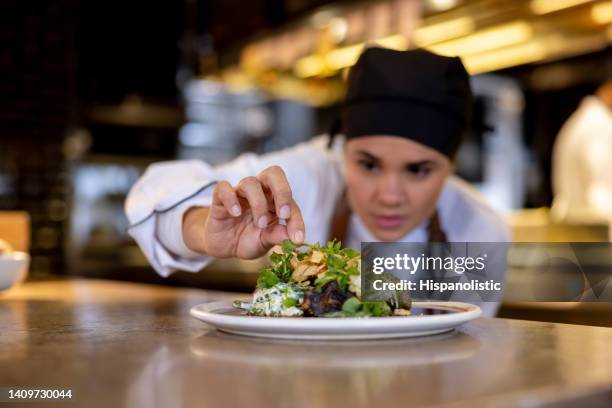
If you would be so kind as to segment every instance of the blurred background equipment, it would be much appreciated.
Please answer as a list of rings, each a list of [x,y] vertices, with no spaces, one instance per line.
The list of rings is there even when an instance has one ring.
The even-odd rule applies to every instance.
[[[205,274],[178,273],[165,280],[155,274],[128,235],[123,203],[129,188],[149,164],[160,160],[201,159],[217,165],[246,152],[262,153],[288,147],[328,130],[338,113],[344,90],[343,76],[365,46],[379,45],[402,50],[420,46],[441,54],[461,56],[471,75],[476,98],[474,125],[458,155],[457,172],[478,188],[492,205],[507,214],[516,241],[608,240],[608,224],[574,225],[552,218],[548,209],[552,202],[551,163],[553,144],[564,122],[578,107],[581,100],[612,75],[612,0],[387,0],[373,1],[289,0],[192,0],[157,2],[121,1],[45,0],[31,4],[10,0],[0,3],[0,40],[6,45],[0,53],[0,209],[26,211],[31,220],[30,246],[32,277],[69,274],[225,289],[250,290],[257,262],[230,261],[213,263]]]

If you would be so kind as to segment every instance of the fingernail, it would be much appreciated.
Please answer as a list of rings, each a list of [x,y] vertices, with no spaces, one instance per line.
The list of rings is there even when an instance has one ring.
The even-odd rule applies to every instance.
[[[232,206],[231,210],[233,214],[233,215],[237,216],[240,215],[241,211],[241,210],[240,206],[236,204],[237,205]]]
[[[285,205],[280,208],[279,215],[280,218],[287,219],[290,217],[290,207],[287,205]]]
[[[266,228],[268,223],[268,220],[266,215],[260,217],[258,222],[258,226],[263,229],[264,228]]]
[[[302,242],[304,238],[304,235],[302,231],[298,231],[294,233],[294,242]]]

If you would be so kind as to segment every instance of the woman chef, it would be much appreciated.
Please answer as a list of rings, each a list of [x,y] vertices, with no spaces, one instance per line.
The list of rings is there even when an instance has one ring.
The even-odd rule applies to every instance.
[[[345,245],[359,250],[361,241],[386,241],[425,242],[429,241],[480,242],[509,241],[508,233],[502,221],[466,183],[453,176],[453,157],[469,124],[472,102],[469,78],[459,58],[442,57],[424,50],[398,51],[381,48],[367,48],[348,75],[348,88],[341,116],[341,133],[345,139],[322,136],[288,149],[263,155],[245,154],[226,164],[214,167],[200,161],[175,161],[151,165],[131,190],[126,203],[126,213],[131,224],[130,231],[152,265],[161,275],[167,276],[176,270],[199,271],[214,258],[235,257],[249,259],[262,256],[273,246],[288,238],[294,242],[325,242],[332,238],[339,238]],[[484,312],[493,315],[497,304],[490,303]]]

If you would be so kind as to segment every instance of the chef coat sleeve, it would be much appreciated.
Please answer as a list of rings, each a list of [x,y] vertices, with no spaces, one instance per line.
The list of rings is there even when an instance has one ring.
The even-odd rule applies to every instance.
[[[286,174],[293,192],[294,198],[300,207],[307,226],[311,227],[307,219],[315,212],[316,207],[322,205],[333,206],[333,200],[322,200],[323,196],[339,190],[337,172],[331,159],[332,153],[326,150],[326,137],[319,137],[287,149],[262,155],[247,153],[221,166],[212,166],[202,161],[194,160],[173,161],[157,163],[150,166],[132,188],[128,195],[125,205],[125,210],[130,224],[129,233],[136,241],[152,266],[159,274],[165,277],[178,270],[194,272],[201,270],[214,259],[210,256],[192,251],[185,244],[182,237],[182,221],[184,213],[190,208],[196,206],[209,207],[212,200],[212,192],[216,183],[222,179],[235,186],[243,177],[256,175],[269,166],[276,165],[280,166]]]

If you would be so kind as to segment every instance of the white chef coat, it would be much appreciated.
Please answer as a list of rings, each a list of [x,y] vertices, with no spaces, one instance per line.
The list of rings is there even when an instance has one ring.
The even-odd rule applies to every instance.
[[[210,206],[215,182],[224,179],[234,186],[245,176],[256,175],[271,165],[279,165],[287,175],[294,197],[302,212],[306,228],[305,242],[327,242],[336,202],[344,187],[342,138],[337,138],[332,149],[327,149],[328,135],[323,135],[284,150],[261,155],[246,153],[225,164],[214,167],[202,161],[192,160],[162,162],[151,165],[133,187],[127,198],[125,208],[131,227],[128,232],[136,241],[155,270],[162,276],[167,276],[176,270],[199,271],[212,261],[212,257],[196,253],[187,248],[182,237],[182,218],[187,209],[194,206]],[[480,197],[467,183],[454,176],[447,180],[437,204],[441,224],[450,242],[509,242],[510,236],[505,223]],[[359,250],[361,242],[378,241],[371,233],[357,215],[353,213],[349,220],[345,245]],[[403,237],[402,242],[427,242],[426,221]],[[492,315],[498,305],[492,304],[489,308]]]
[[[554,199],[551,213],[557,220],[575,223],[610,222],[612,215],[612,110],[596,96],[589,96],[583,99],[579,107],[563,126],[555,142],[553,153],[553,181]]]

